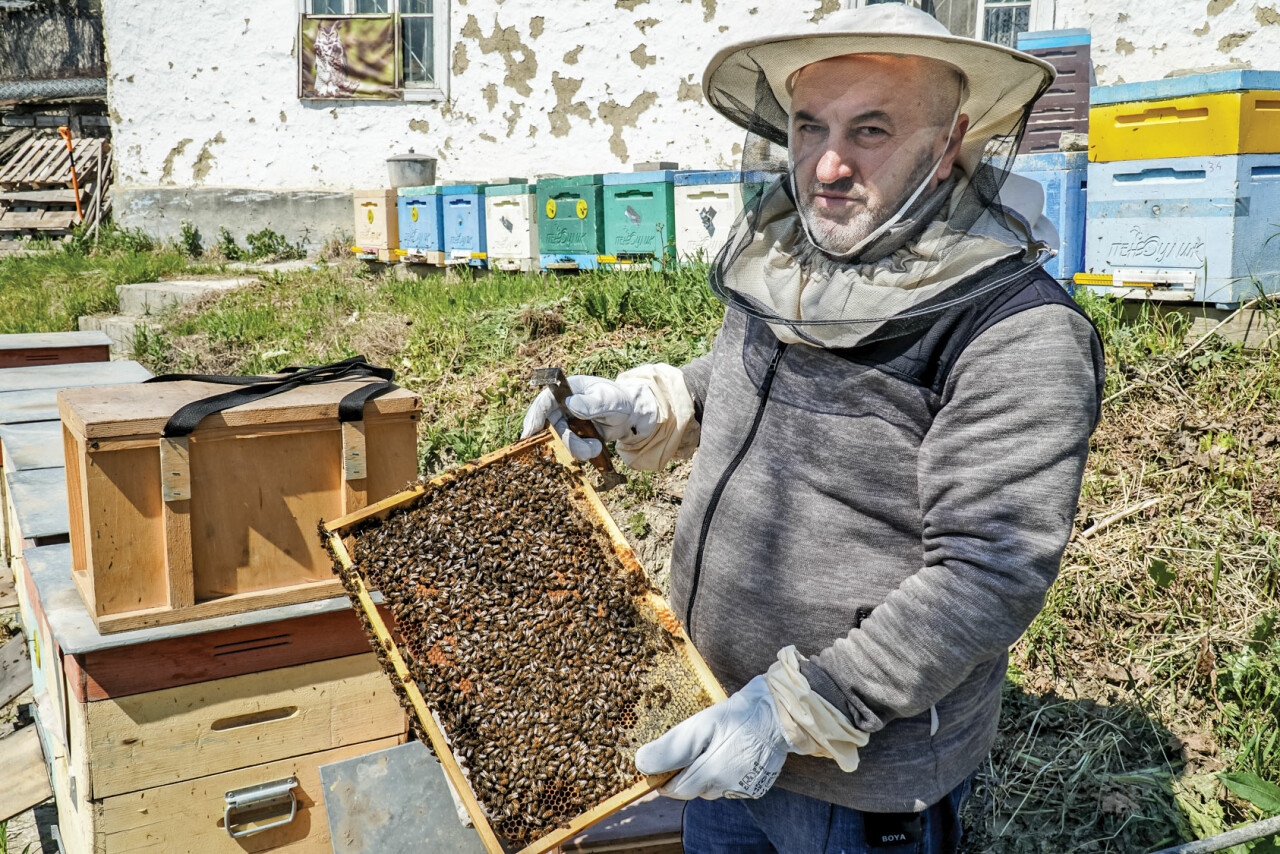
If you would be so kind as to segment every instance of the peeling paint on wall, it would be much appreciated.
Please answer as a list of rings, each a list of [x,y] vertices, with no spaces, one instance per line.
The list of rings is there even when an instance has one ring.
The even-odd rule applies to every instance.
[[[569,117],[576,116],[585,120],[591,120],[591,111],[583,101],[574,101],[573,99],[584,83],[583,79],[563,77],[557,72],[552,73],[552,87],[556,95],[556,105],[548,114],[551,134],[556,137],[568,136],[572,128]]]
[[[657,63],[657,58],[647,53],[646,44],[641,44],[630,52],[630,57],[633,63],[643,70],[647,65],[653,65]]]
[[[489,36],[484,36],[474,15],[469,17],[461,32],[462,37],[476,40],[483,54],[496,53],[502,57],[506,66],[504,85],[514,88],[517,93],[526,97],[532,95],[531,81],[537,73],[538,64],[535,53],[522,41],[515,26],[502,28],[495,15],[493,30]]]
[[[514,102],[510,105],[511,111],[503,116],[507,123],[506,136],[509,138],[513,136],[517,124],[521,116],[522,104]]]
[[[287,116],[284,110],[281,110],[279,114],[279,120],[282,124],[287,122]]]
[[[579,57],[585,47],[582,45],[578,45],[573,49],[565,53],[562,60],[565,64],[571,65],[575,65],[579,62]]]
[[[685,101],[699,103],[703,102],[703,95],[701,85],[698,83],[682,80],[679,84],[677,94],[677,101]]]
[[[491,83],[482,89],[482,95],[489,111],[492,112],[496,107],[498,99],[498,91],[496,83]]]
[[[702,6],[704,14],[703,23],[709,23],[715,18],[717,7],[717,0],[702,0]]]
[[[1218,44],[1218,49],[1220,52],[1227,53],[1241,45],[1250,37],[1251,33],[1233,33],[1219,39]]]
[[[635,127],[639,117],[657,102],[658,96],[655,92],[647,91],[639,95],[628,106],[623,106],[612,100],[602,103],[597,112],[602,121],[614,130],[609,141],[611,152],[624,163],[629,162],[628,149],[622,134],[624,127]]]
[[[659,23],[659,20],[655,18],[646,18],[633,22],[633,25],[642,32],[640,33],[647,35],[648,29]]]
[[[212,169],[215,159],[212,150],[214,144],[224,144],[226,141],[222,133],[218,132],[215,137],[205,142],[200,151],[193,166],[193,182],[198,185],[202,183]]]
[[[1210,17],[1219,15],[1233,5],[1236,0],[1210,0],[1207,6],[1207,13]]]
[[[537,16],[530,19],[529,29],[531,38],[536,39],[543,34],[545,26],[545,17],[541,16]]]
[[[1118,38],[1116,42],[1116,52],[1121,55],[1131,55],[1134,51],[1134,44],[1123,38]]]
[[[1208,34],[1210,29],[1209,22],[1205,21],[1202,26],[1193,30],[1193,34],[1198,37],[1202,37]]]
[[[1280,25],[1280,14],[1275,7],[1267,7],[1259,5],[1255,11],[1255,18],[1258,24],[1262,26],[1273,26]]]
[[[184,138],[171,149],[164,159],[162,172],[160,180],[162,184],[173,184],[172,178],[174,163],[177,157],[181,156],[189,144],[194,140],[190,138]]]
[[[428,133],[430,128],[429,121],[422,119],[411,119],[409,122],[409,126],[410,130],[420,133]]]
[[[453,74],[459,76],[466,72],[469,65],[466,46],[464,42],[459,41],[454,45],[452,67]]]
[[[632,12],[638,5],[649,2],[649,0],[615,0],[615,8],[620,9],[624,9]]]
[[[820,6],[815,10],[809,20],[812,23],[818,23],[828,15],[839,10],[842,5],[841,0],[821,0]]]

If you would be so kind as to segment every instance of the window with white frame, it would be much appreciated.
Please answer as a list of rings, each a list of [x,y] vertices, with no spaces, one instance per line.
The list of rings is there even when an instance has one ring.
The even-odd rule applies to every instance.
[[[1030,30],[1052,29],[1055,0],[846,0],[849,8],[896,2],[922,9],[937,18],[953,35],[969,38],[978,38],[1015,48],[1018,33]]]
[[[1016,47],[1018,34],[1031,29],[1031,20],[1032,4],[1031,0],[979,0],[979,18],[977,25],[980,38],[986,41],[1010,47]]]
[[[313,17],[348,18],[363,16],[390,17],[394,19],[397,63],[396,76],[397,87],[406,100],[433,100],[447,97],[448,0],[299,0],[304,15]]]

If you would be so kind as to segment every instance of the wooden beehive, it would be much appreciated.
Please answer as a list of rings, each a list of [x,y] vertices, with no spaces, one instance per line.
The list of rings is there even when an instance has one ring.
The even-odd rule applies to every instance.
[[[552,430],[522,441],[363,510],[326,524],[322,529],[349,594],[366,617],[372,643],[383,657],[393,684],[427,736],[450,781],[465,806],[484,845],[493,854],[504,854],[512,849],[499,836],[471,786],[468,775],[452,751],[450,734],[443,729],[413,678],[400,646],[394,620],[390,626],[370,596],[370,585],[353,560],[351,548],[360,529],[374,519],[384,519],[414,507],[432,490],[446,485],[461,473],[485,467],[509,458],[550,449],[569,475],[573,489],[569,500],[610,547],[624,573],[645,573],[634,553],[588,481],[582,475],[582,468]],[[637,613],[670,640],[671,655],[653,670],[661,678],[670,677],[679,702],[671,704],[696,710],[726,698],[723,690],[694,647],[669,606],[661,596],[650,589],[636,598]],[[645,778],[609,798],[590,805],[568,823],[546,833],[520,849],[520,854],[537,854],[551,850],[665,783],[672,774]],[[644,720],[646,713],[637,707],[634,732],[646,731],[645,738],[653,737],[653,721]]]
[[[354,205],[354,245],[368,252],[384,251],[389,252],[399,249],[399,230],[397,210],[397,192],[393,190],[376,190],[372,191],[358,191],[353,193]]]
[[[341,587],[314,532],[321,519],[340,517],[396,492],[417,477],[416,428],[421,402],[415,394],[399,388],[366,403],[363,421],[340,423],[337,416],[340,399],[366,384],[358,379],[305,386],[207,416],[190,436],[176,440],[161,437],[165,422],[183,405],[227,391],[224,385],[190,381],[63,390],[60,395],[75,580],[101,633],[122,631],[340,595]]]

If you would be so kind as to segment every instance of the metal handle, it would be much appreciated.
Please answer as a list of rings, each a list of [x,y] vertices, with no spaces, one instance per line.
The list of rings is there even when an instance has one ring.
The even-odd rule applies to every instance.
[[[279,780],[230,791],[225,794],[225,805],[224,819],[226,831],[231,838],[238,839],[253,835],[291,823],[297,815],[297,800],[293,790],[299,785],[295,775]],[[289,806],[288,816],[257,827],[245,827],[236,831],[235,823],[239,814],[265,811],[282,805],[287,802]]]

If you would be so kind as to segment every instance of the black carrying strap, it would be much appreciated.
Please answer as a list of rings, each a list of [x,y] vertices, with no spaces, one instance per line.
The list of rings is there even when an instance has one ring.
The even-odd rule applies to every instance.
[[[303,386],[367,377],[373,381],[354,390],[340,400],[338,413],[340,423],[362,420],[365,403],[399,387],[394,384],[395,370],[370,364],[363,356],[356,356],[327,365],[310,367],[289,367],[272,376],[229,376],[182,374],[168,374],[147,379],[147,383],[182,381],[195,381],[240,386],[234,390],[189,403],[174,413],[165,425],[163,436],[170,439],[186,436],[195,430],[202,419],[211,414],[288,391]]]

